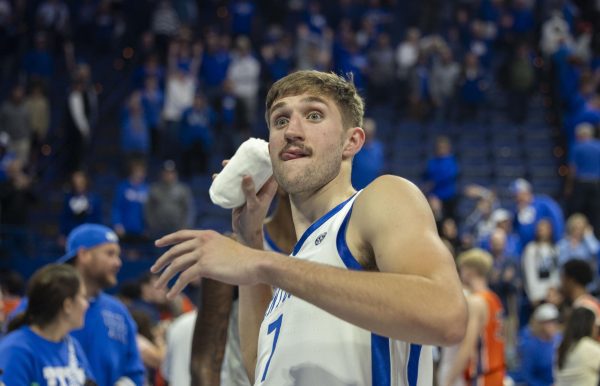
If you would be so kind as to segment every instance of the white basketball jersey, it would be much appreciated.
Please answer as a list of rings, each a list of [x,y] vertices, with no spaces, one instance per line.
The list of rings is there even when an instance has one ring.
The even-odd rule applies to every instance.
[[[432,347],[406,343],[380,336],[349,323],[280,289],[275,289],[272,300],[267,309],[259,333],[257,362],[255,372],[255,386],[431,386],[433,375]],[[304,233],[296,245],[291,257],[353,270],[363,270],[349,250],[344,237],[353,202],[357,195],[353,197],[340,204],[311,225]],[[389,294],[393,296],[402,296],[402,294]]]

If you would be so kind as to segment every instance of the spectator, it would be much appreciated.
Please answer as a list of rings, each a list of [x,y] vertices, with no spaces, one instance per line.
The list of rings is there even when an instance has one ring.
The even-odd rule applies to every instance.
[[[36,80],[44,82],[50,82],[54,73],[54,57],[48,47],[48,35],[42,31],[35,34],[34,41],[34,47],[26,52],[21,62],[21,66],[27,78],[31,80]]]
[[[176,36],[180,26],[180,21],[176,11],[173,6],[171,1],[161,0],[155,7],[151,22],[151,28],[156,38],[156,42],[159,49],[160,54],[165,54],[169,40]]]
[[[243,142],[250,136],[250,128],[243,103],[240,98],[233,93],[233,86],[230,80],[224,80],[222,93],[217,102],[217,110],[219,114],[218,127],[216,137],[220,152],[226,157],[231,157],[239,146]]]
[[[0,383],[10,385],[52,385],[65,384],[83,386],[95,382],[95,376],[80,343],[68,334],[72,331],[83,327],[85,315],[89,305],[84,284],[76,270],[72,266],[52,264],[39,269],[31,278],[27,294],[29,301],[25,312],[13,319],[9,328],[10,332],[0,343]]]
[[[211,103],[218,99],[221,93],[221,88],[223,83],[227,77],[229,67],[231,60],[229,49],[229,39],[225,36],[221,37],[216,32],[211,30],[206,34],[206,49],[204,50],[201,62],[200,76],[205,94]]]
[[[140,243],[146,241],[145,230],[144,207],[148,199],[149,187],[146,181],[146,166],[144,161],[140,159],[133,159],[129,162],[128,169],[128,177],[118,185],[114,198],[112,208],[112,220],[113,228],[123,243]]]
[[[188,178],[195,175],[207,172],[213,152],[215,140],[214,128],[216,119],[215,114],[203,94],[197,93],[194,98],[193,105],[184,111],[181,118],[180,127],[180,148],[183,150],[181,168],[183,176]]]
[[[550,197],[543,195],[534,195],[531,184],[527,181],[523,179],[517,179],[511,183],[510,190],[515,200],[516,208],[514,218],[514,225],[516,233],[518,234],[522,245],[526,245],[533,240],[535,232],[538,222],[544,219],[548,219],[552,227],[553,237],[554,242],[558,242],[564,231],[564,220],[562,211],[556,202]]]
[[[540,220],[536,227],[536,238],[526,245],[522,258],[522,263],[525,280],[525,288],[530,304],[534,307],[546,300],[548,295],[548,291],[552,288],[558,288],[559,284],[559,269],[557,252],[552,237],[553,230],[551,223],[547,220]]]
[[[555,351],[559,344],[561,339],[559,332],[558,320],[559,314],[557,308],[552,304],[546,303],[537,307],[534,312],[530,323],[521,333],[519,339],[520,377],[520,381],[529,386],[552,386],[554,381],[553,375],[554,355]]]
[[[150,191],[148,200],[145,206],[145,214],[147,221],[150,237],[155,237],[182,229],[193,227],[195,218],[195,213],[192,193],[189,187],[178,180],[178,175],[175,164],[172,160],[167,160],[163,164],[159,181],[153,183],[150,187]]]
[[[400,106],[405,105],[409,87],[409,75],[413,68],[416,64],[420,54],[420,49],[419,45],[421,34],[419,30],[415,28],[411,28],[407,30],[405,38],[398,46],[396,50],[396,64],[397,72],[396,76],[398,83],[396,94],[399,98],[398,102]]]
[[[15,160],[15,155],[7,148],[10,142],[10,138],[7,133],[2,131],[0,134],[0,182],[3,182],[7,180],[7,172],[11,163]]]
[[[384,162],[383,143],[376,137],[376,121],[370,118],[366,118],[363,123],[363,129],[365,132],[365,142],[360,152],[356,154],[353,161],[352,174],[352,184],[356,190],[360,190],[366,186],[376,178],[382,174],[384,167]]]
[[[60,220],[60,237],[59,244],[64,245],[66,235],[70,233],[74,228],[82,224],[90,222],[102,223],[102,207],[100,198],[94,192],[90,191],[88,175],[82,171],[76,171],[71,175],[70,188],[65,194]]]
[[[70,13],[67,4],[62,0],[44,0],[38,7],[36,13],[37,24],[44,30],[49,32],[56,40],[56,48],[61,47],[64,40],[70,32]]]
[[[500,229],[504,231],[506,235],[505,249],[504,253],[509,257],[516,261],[521,261],[522,246],[518,235],[513,231],[512,222],[512,215],[508,210],[500,208],[493,211],[490,217],[491,221],[493,224],[493,229]],[[481,241],[481,245],[485,250],[490,250],[490,240],[489,237]]]
[[[391,39],[389,33],[380,33],[376,39],[376,45],[369,49],[367,53],[368,66],[369,70],[366,75],[367,77],[367,86],[369,103],[371,106],[384,105],[390,103],[389,92],[389,85],[390,79],[394,79],[395,73],[395,66],[394,51],[391,43]]]
[[[521,271],[517,261],[512,257],[506,255],[506,232],[500,228],[496,228],[492,233],[490,239],[490,253],[493,258],[493,268],[490,273],[489,282],[489,286],[499,297],[507,314],[507,319],[511,321],[516,320],[517,316],[517,308],[518,296],[522,288],[522,284]]]
[[[533,64],[533,54],[530,47],[525,43],[518,45],[511,59],[508,64],[508,86],[509,92],[507,95],[507,104],[509,108],[509,113],[514,123],[521,124],[526,121],[529,105],[529,100],[536,81],[535,76],[536,76]]]
[[[25,293],[25,281],[22,275],[16,271],[12,270],[8,270],[0,273],[0,290],[3,301],[4,309],[3,307],[4,315],[6,316],[12,313],[16,309]]]
[[[440,49],[439,56],[434,62],[431,75],[430,90],[433,104],[436,110],[436,121],[441,122],[449,122],[454,117],[450,116],[455,105],[454,100],[456,92],[457,85],[461,70],[459,64],[454,60],[452,52],[449,48],[444,47]]]
[[[177,64],[178,55],[181,49],[180,43],[172,42],[169,47],[168,66],[168,71],[163,116],[165,123],[160,140],[162,157],[169,158],[178,156],[179,152],[178,143],[179,125],[183,111],[192,106],[196,88],[196,76],[199,64],[200,64],[201,46],[197,45],[195,51],[194,56],[189,68],[183,64]]]
[[[28,214],[32,204],[36,198],[33,190],[31,178],[24,172],[22,163],[16,159],[9,162],[6,173],[7,180],[0,182],[0,225],[15,227],[15,232],[19,228],[24,231],[29,222]]]
[[[442,201],[443,207],[443,217],[456,218],[457,188],[457,179],[459,171],[457,162],[452,152],[450,140],[446,137],[441,136],[436,138],[435,147],[435,155],[428,160],[424,175],[425,185],[425,192],[436,197]]]
[[[9,151],[13,152],[16,158],[20,161],[23,166],[27,166],[29,161],[31,135],[32,131],[30,123],[30,112],[25,101],[24,89],[21,85],[16,85],[11,88],[10,98],[6,99],[0,107],[0,127],[8,134],[10,139],[9,146]]]
[[[38,158],[41,152],[41,146],[45,143],[50,123],[50,106],[49,101],[45,94],[41,83],[33,83],[30,93],[25,101],[26,107],[30,114],[30,126],[32,131],[32,135],[30,139],[30,146],[32,150],[31,164],[32,168],[37,167]]]
[[[79,342],[87,356],[98,386],[129,385],[143,386],[144,370],[136,342],[136,327],[131,316],[124,305],[114,297],[104,292],[104,290],[117,284],[117,274],[121,267],[120,248],[116,234],[109,228],[102,225],[86,223],[70,231],[66,247],[66,254],[56,261],[72,265],[81,275],[90,304],[86,314],[84,328],[72,332],[71,336]],[[19,306],[19,312],[27,307],[28,299],[24,299]]]
[[[464,63],[461,76],[459,80],[460,112],[459,121],[477,121],[480,117],[481,110],[485,100],[486,91],[489,87],[487,78],[479,62],[479,58],[474,53],[470,52],[464,56]]]
[[[228,6],[231,13],[230,27],[232,36],[235,37],[242,35],[250,37],[253,32],[254,17],[256,13],[256,6],[254,1],[246,0],[235,0]]]
[[[567,231],[565,237],[560,240],[557,245],[559,260],[561,265],[569,260],[574,258],[586,260],[590,263],[592,267],[597,267],[598,252],[600,251],[600,243],[594,235],[593,230],[584,215],[577,213],[570,216],[567,220],[566,229]]]
[[[569,200],[569,213],[582,213],[589,219],[592,226],[596,232],[600,232],[600,200],[597,199],[600,197],[600,140],[594,138],[594,130],[593,126],[587,123],[582,123],[576,127],[577,142],[569,152],[569,172],[565,187],[566,187],[566,195]]]
[[[246,111],[246,115],[251,125],[256,121],[258,102],[259,78],[261,69],[259,61],[253,56],[251,44],[250,40],[246,36],[241,36],[236,39],[235,49],[227,74],[227,78],[232,84],[234,94],[242,101]]]
[[[600,365],[600,343],[596,340],[598,336],[597,330],[594,325],[594,321],[596,317],[589,309],[583,308],[576,308],[567,322],[567,324],[563,333],[563,338],[557,352],[557,367],[555,371],[555,386],[597,386],[599,381]]]
[[[145,158],[149,155],[151,146],[150,135],[150,131],[143,106],[140,91],[134,91],[128,98],[126,107],[123,109],[121,117],[121,147],[126,159],[130,158],[141,157]]]
[[[84,167],[86,157],[90,148],[92,133],[92,115],[91,102],[85,89],[85,85],[81,79],[76,79],[72,83],[67,102],[67,110],[65,116],[65,131],[64,148],[66,152],[65,167],[66,172],[71,173]]]
[[[488,239],[492,232],[496,227],[496,223],[492,217],[492,212],[499,206],[498,201],[494,192],[479,185],[471,184],[464,188],[463,195],[468,198],[477,200],[475,206],[470,214],[466,218],[463,225],[465,233],[470,234],[474,239],[477,244],[482,244]]]
[[[561,291],[568,303],[572,304],[574,308],[581,307],[585,307],[593,311],[596,316],[596,326],[600,328],[600,301],[590,294],[586,287],[592,282],[594,275],[590,266],[586,261],[578,259],[573,259],[568,261],[562,266],[561,285]]]
[[[146,122],[150,136],[150,148],[152,156],[157,156],[158,154],[159,129],[161,124],[161,114],[163,110],[164,102],[164,94],[159,85],[159,79],[155,76],[147,76],[144,81],[144,87],[141,92],[141,100]]]

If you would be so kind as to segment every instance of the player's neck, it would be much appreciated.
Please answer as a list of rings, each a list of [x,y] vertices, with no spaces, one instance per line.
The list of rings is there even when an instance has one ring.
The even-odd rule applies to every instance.
[[[62,325],[59,321],[55,321],[43,327],[42,327],[33,323],[30,327],[33,332],[40,336],[49,341],[56,342],[60,342],[67,335],[68,331],[66,327]]]
[[[299,239],[308,227],[336,206],[352,196],[356,192],[349,182],[343,179],[339,174],[336,178],[321,188],[313,192],[290,195],[290,199],[292,212],[296,234]]]
[[[469,288],[472,292],[481,292],[485,291],[489,289],[486,280],[482,278],[474,278],[471,282]]]

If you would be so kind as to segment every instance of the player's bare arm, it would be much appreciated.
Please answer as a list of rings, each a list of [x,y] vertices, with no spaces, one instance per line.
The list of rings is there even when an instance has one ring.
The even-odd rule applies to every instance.
[[[475,359],[478,339],[481,334],[483,329],[487,322],[487,307],[485,302],[481,297],[470,295],[467,297],[468,311],[468,321],[465,336],[461,343],[455,359],[452,364],[446,383],[441,386],[453,385],[456,380],[461,379],[470,361]]]

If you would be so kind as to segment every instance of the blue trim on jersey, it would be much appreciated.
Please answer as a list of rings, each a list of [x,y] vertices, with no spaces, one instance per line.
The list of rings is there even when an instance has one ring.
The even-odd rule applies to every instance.
[[[352,208],[351,208],[344,219],[339,229],[336,239],[336,244],[338,253],[343,262],[348,269],[355,270],[362,270],[363,268],[361,265],[353,255],[348,247],[345,236],[347,226],[352,212]]]
[[[266,228],[266,226],[263,231],[265,241],[271,250],[275,252],[282,253],[284,252],[275,244],[275,243],[270,236]]]
[[[409,359],[407,367],[408,385],[411,386],[417,386],[419,370],[419,366],[420,356],[422,345],[412,344],[410,346],[410,352]]]
[[[389,339],[372,333],[371,336],[371,341],[372,385],[375,386],[391,386],[391,367]]]
[[[342,209],[347,202],[351,200],[354,194],[352,196],[332,209],[312,224],[309,227],[303,234],[296,244],[292,253],[294,257],[300,250],[307,238],[318,228],[329,219]]]

